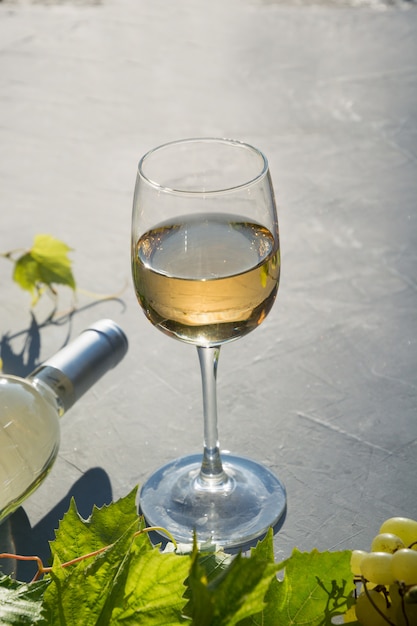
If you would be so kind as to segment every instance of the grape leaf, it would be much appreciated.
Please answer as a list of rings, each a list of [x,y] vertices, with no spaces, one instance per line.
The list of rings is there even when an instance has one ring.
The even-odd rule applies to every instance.
[[[126,497],[100,509],[95,508],[90,518],[86,521],[80,517],[73,502],[60,524],[51,548],[54,559],[51,574],[51,583],[44,596],[45,624],[81,626],[100,626],[110,624],[145,624],[150,626],[175,625],[183,623],[180,612],[185,602],[182,596],[185,589],[183,582],[189,571],[190,557],[161,553],[159,546],[153,547],[147,535],[138,533],[144,528],[144,519],[138,515],[136,505],[136,489]],[[78,560],[78,557],[94,551],[94,555]],[[61,565],[74,559],[78,561],[66,567]]]
[[[281,601],[285,601],[282,597],[279,580],[274,576],[267,591],[264,599],[265,605],[262,611],[241,622],[238,626],[277,626],[276,616],[277,607]],[[273,530],[270,528],[264,539],[257,544],[251,551],[252,555],[257,555],[262,558],[271,563],[275,563],[273,537]],[[276,568],[281,570],[281,564]]]
[[[204,546],[198,550],[196,540],[191,553],[185,554],[160,550],[160,546],[152,546],[147,534],[143,517],[137,515],[136,488],[128,496],[107,506],[95,508],[87,521],[81,518],[73,501],[60,523],[51,547],[53,564],[43,581],[27,584],[0,577],[0,624],[7,626],[31,624],[38,626],[86,626],[176,626],[186,623],[202,626],[331,626],[335,617],[343,615],[353,602],[352,595],[354,585],[350,571],[350,551],[302,553],[295,548],[291,557],[278,564],[274,563],[273,532],[269,531],[246,558],[241,553],[234,557],[212,546]],[[284,574],[281,581],[275,575],[280,571]]]
[[[14,626],[35,625],[41,623],[42,603],[42,597],[45,590],[49,583],[48,581],[39,581],[35,583],[28,584],[15,581],[7,576],[0,576],[0,622],[1,626]]]
[[[214,545],[208,542],[199,546],[200,553],[198,557],[200,565],[203,567],[208,581],[212,580],[229,567],[233,559],[233,556],[225,552],[215,544]]]
[[[185,589],[184,582],[188,575],[190,564],[190,556],[171,553],[163,554],[157,547],[150,551],[138,551],[136,547],[132,551],[132,556],[124,587],[119,589],[119,593],[115,600],[110,622],[112,626],[118,624],[125,626],[135,626],[143,624],[145,626],[175,626],[188,622],[182,615],[182,610],[185,603],[183,596]]]
[[[31,249],[16,260],[13,275],[13,279],[24,289],[28,291],[32,294],[32,303],[35,304],[45,288],[49,288],[54,292],[53,284],[63,284],[75,290],[76,286],[73,274],[71,268],[71,262],[67,255],[71,249],[64,243],[47,234],[39,234],[35,236],[34,243]]]
[[[285,576],[279,583],[280,596],[275,608],[275,623],[282,623],[288,626],[318,626],[331,625],[334,617],[344,614],[350,605],[354,584],[350,568],[351,551],[327,552],[319,552],[315,550],[309,553],[303,553],[295,548],[290,558],[283,562],[280,567],[285,567]]]
[[[51,576],[52,582],[45,593],[44,600],[46,623],[51,623],[57,626],[69,623],[83,625],[107,624],[106,618],[111,612],[113,599],[125,580],[131,556],[130,550],[136,533],[144,527],[144,519],[138,516],[136,505],[136,488],[126,497],[101,509],[95,508],[89,519],[84,521],[79,515],[73,500],[68,512],[60,523],[55,539],[51,546],[53,561]],[[84,559],[64,568],[61,564],[104,549],[104,551]],[[151,549],[151,545],[146,535],[137,537],[143,549]]]
[[[125,497],[101,508],[94,507],[92,514],[86,521],[79,514],[74,500],[71,501],[69,509],[60,523],[55,535],[55,539],[51,544],[51,552],[53,557],[57,556],[61,562],[66,562],[78,557],[111,545],[127,531],[133,533],[144,528],[143,518],[138,515],[136,502],[137,494],[137,487]]]
[[[252,552],[250,558],[245,558],[242,554],[238,554],[232,561],[230,565],[216,577],[209,579],[198,552],[195,547],[189,576],[187,580],[187,596],[189,600],[184,611],[187,616],[191,617],[195,626],[234,626],[242,623],[250,617],[262,612],[265,606],[264,598],[276,573],[278,566],[266,559],[262,550]]]

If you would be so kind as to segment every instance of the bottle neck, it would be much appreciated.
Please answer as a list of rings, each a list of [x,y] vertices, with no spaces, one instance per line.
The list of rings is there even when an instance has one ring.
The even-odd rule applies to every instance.
[[[34,383],[45,385],[50,389],[58,399],[64,413],[94,384],[110,369],[116,366],[126,354],[128,346],[127,339],[120,327],[111,320],[100,320],[84,331],[73,341],[39,366],[28,378]]]
[[[46,364],[42,364],[27,378],[36,386],[40,386],[43,390],[46,386],[48,393],[52,392],[57,401],[59,409],[59,416],[61,416],[73,406],[77,399],[73,383],[61,370]]]

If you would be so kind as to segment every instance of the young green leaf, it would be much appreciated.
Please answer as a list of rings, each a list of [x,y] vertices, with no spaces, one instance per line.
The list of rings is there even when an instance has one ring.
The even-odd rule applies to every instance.
[[[127,497],[100,509],[96,507],[88,520],[83,520],[79,515],[73,502],[60,524],[54,541],[51,545],[51,551],[54,558],[51,575],[51,583],[44,596],[44,604],[46,623],[58,626],[69,624],[76,626],[108,624],[108,617],[112,610],[114,600],[127,575],[131,556],[130,552],[136,533],[144,527],[143,519],[137,513],[135,488]],[[144,535],[137,538],[144,549],[152,549],[148,537]],[[61,565],[75,560],[74,564],[65,567]],[[91,553],[96,553],[91,556],[85,557]]]
[[[73,274],[71,268],[71,262],[68,257],[68,253],[71,249],[64,243],[46,234],[40,234],[35,236],[34,243],[31,249],[16,260],[13,274],[13,278],[22,288],[32,293],[32,304],[36,303],[44,289],[48,288],[54,292],[53,284],[60,284],[65,285],[75,290],[76,286]]]
[[[185,614],[191,617],[195,626],[234,626],[253,616],[262,612],[265,606],[265,596],[276,573],[278,567],[272,563],[266,560],[262,551],[252,553],[250,557],[246,558],[240,554],[236,556],[228,567],[210,581],[195,549],[193,556],[193,561],[187,583],[188,588],[187,593],[189,600],[185,609]]]
[[[233,556],[223,551],[223,549],[219,548],[214,544],[204,544],[200,546],[198,559],[200,564],[204,570],[206,576],[209,581],[213,580],[229,567],[233,559]]]
[[[68,567],[63,567],[57,556],[54,560],[51,573],[51,583],[45,593],[44,599],[45,623],[57,626],[83,626],[87,624],[93,626],[108,624],[114,600],[124,583],[129,566],[132,538],[131,533],[125,533],[107,550],[93,557],[84,559],[79,562]]]
[[[79,515],[74,500],[71,501],[69,509],[60,523],[54,540],[51,544],[52,557],[57,556],[61,562],[67,562],[78,557],[111,545],[127,532],[133,533],[144,528],[143,518],[138,515],[136,500],[138,488],[134,488],[127,496],[101,508],[94,507],[91,515],[86,521]]]
[[[183,582],[189,572],[190,556],[161,553],[159,546],[153,547],[146,533],[142,533],[145,521],[137,513],[135,488],[127,497],[100,509],[95,508],[90,518],[86,521],[80,517],[73,502],[60,524],[54,541],[51,545],[54,560],[51,574],[51,583],[44,596],[45,624],[80,626],[92,626],[142,624],[149,626],[176,626],[184,621],[180,614],[185,603],[183,596],[185,588]]]
[[[271,581],[270,585],[265,595],[265,605],[262,611],[241,622],[238,626],[277,626],[276,615],[277,607],[285,599],[282,598],[280,585],[278,579],[274,576]],[[256,546],[251,549],[251,554],[263,559],[271,564],[275,563],[273,537],[273,531],[271,527],[263,540],[258,542]],[[281,566],[277,566],[277,569],[281,569]]]
[[[109,624],[124,626],[176,626],[190,622],[183,617],[182,610],[185,604],[184,595],[185,588],[184,582],[188,575],[190,564],[190,556],[171,553],[161,553],[158,547],[150,551],[143,551],[134,546],[132,552],[126,579],[114,600],[114,605]]]
[[[42,598],[45,590],[49,583],[48,581],[39,581],[31,584],[21,583],[13,580],[7,576],[0,576],[0,624],[3,626],[33,626],[40,623],[42,619]]]

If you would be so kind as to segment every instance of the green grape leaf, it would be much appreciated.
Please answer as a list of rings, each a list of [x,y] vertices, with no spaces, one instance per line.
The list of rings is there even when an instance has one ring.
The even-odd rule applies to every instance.
[[[265,605],[262,611],[239,623],[239,626],[276,626],[277,622],[276,618],[277,608],[283,600],[279,580],[274,576],[271,581],[270,585],[265,595]],[[273,532],[271,527],[263,540],[258,542],[256,546],[251,549],[251,554],[263,558],[270,563],[275,563],[274,555]],[[277,566],[277,569],[281,569],[281,566]]]
[[[247,619],[262,612],[265,606],[265,596],[275,576],[278,566],[266,559],[262,550],[252,552],[250,558],[245,558],[242,554],[238,554],[231,562],[229,566],[216,577],[210,579],[195,547],[189,576],[187,580],[187,596],[189,600],[184,611],[186,615],[192,618],[192,623],[199,626],[232,626],[245,623]]]
[[[54,559],[51,574],[51,583],[44,595],[45,624],[81,626],[97,626],[122,623],[126,625],[143,623],[150,626],[182,624],[181,609],[185,602],[182,596],[185,589],[183,582],[189,572],[190,556],[181,557],[173,553],[162,554],[159,546],[153,547],[146,533],[141,533],[144,527],[144,519],[138,515],[136,505],[136,489],[126,497],[100,509],[95,508],[89,520],[83,520],[79,515],[73,502],[60,524],[51,548]]]
[[[60,522],[58,529],[55,534],[55,539],[51,544],[51,552],[53,557],[57,556],[61,562],[67,562],[78,557],[111,545],[126,532],[134,533],[144,527],[143,519],[138,514],[136,502],[137,494],[136,486],[127,496],[101,508],[94,507],[92,514],[86,521],[79,514],[74,500],[72,500],[68,511]]]
[[[280,596],[275,607],[275,623],[282,623],[288,626],[321,626],[325,624],[331,624],[334,617],[344,614],[350,605],[354,584],[350,568],[351,551],[327,552],[321,552],[314,550],[309,553],[303,553],[294,548],[291,557],[282,563],[280,567],[285,567],[285,576],[279,583]]]
[[[172,551],[172,544],[162,553],[160,545],[154,546],[150,542],[144,520],[137,512],[137,488],[124,498],[101,508],[94,507],[91,517],[84,519],[79,515],[74,500],[60,523],[51,546],[53,566],[42,570],[45,580],[27,584],[0,575],[0,625],[70,626],[177,626],[186,623],[197,626],[328,626],[352,607],[354,584],[350,569],[351,551],[303,553],[295,549],[289,558],[277,565],[274,561],[274,546],[272,528],[248,555],[232,556],[208,543],[197,549],[197,537],[190,553],[182,554]]]
[[[182,610],[185,603],[184,596],[185,587],[184,582],[188,575],[190,567],[190,556],[171,553],[161,553],[159,549],[155,548],[151,551],[141,551],[135,546],[132,551],[132,557],[129,564],[129,568],[123,588],[120,587],[117,597],[115,597],[114,606],[109,623],[113,625],[134,626],[141,624],[148,626],[176,626],[189,621],[182,615]]]
[[[28,291],[32,294],[32,304],[36,303],[45,288],[53,289],[53,284],[61,284],[69,287],[75,291],[76,285],[71,266],[71,262],[68,257],[68,253],[71,249],[64,243],[47,234],[40,234],[35,236],[34,243],[31,249],[16,260],[13,275],[13,279],[24,289]]]
[[[82,520],[72,500],[69,510],[60,523],[55,539],[51,546],[53,561],[51,576],[52,583],[45,593],[44,600],[46,622],[58,626],[70,623],[76,625],[109,623],[104,620],[111,613],[113,599],[125,580],[131,556],[130,552],[136,533],[144,527],[143,518],[138,516],[136,505],[136,489],[124,498],[103,508],[94,508],[92,515],[86,520]],[[143,535],[137,539],[145,549],[151,549],[148,537]],[[61,565],[92,553],[93,555],[82,559],[65,568]]]
[[[1,626],[19,626],[40,624],[42,617],[42,597],[46,588],[50,582],[46,581],[39,581],[31,584],[16,582],[9,577],[0,575],[0,622]]]
[[[198,555],[199,563],[203,568],[208,581],[211,581],[229,567],[233,559],[233,556],[225,552],[215,544],[208,543],[200,546]]]

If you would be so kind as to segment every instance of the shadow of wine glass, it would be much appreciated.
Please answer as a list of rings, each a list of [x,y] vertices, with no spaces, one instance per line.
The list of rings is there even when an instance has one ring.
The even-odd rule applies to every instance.
[[[48,564],[50,557],[50,551],[49,542],[53,540],[60,521],[68,510],[73,497],[79,513],[83,518],[88,518],[91,514],[94,505],[98,507],[112,503],[112,490],[110,480],[106,472],[100,466],[89,470],[78,479],[67,493],[54,508],[50,511],[32,528],[24,509],[20,507],[0,525],[0,552],[5,552],[28,556],[38,555],[44,564]],[[36,572],[36,565],[32,562],[17,561],[13,559],[0,559],[0,573],[8,574],[23,582],[29,582]]]

